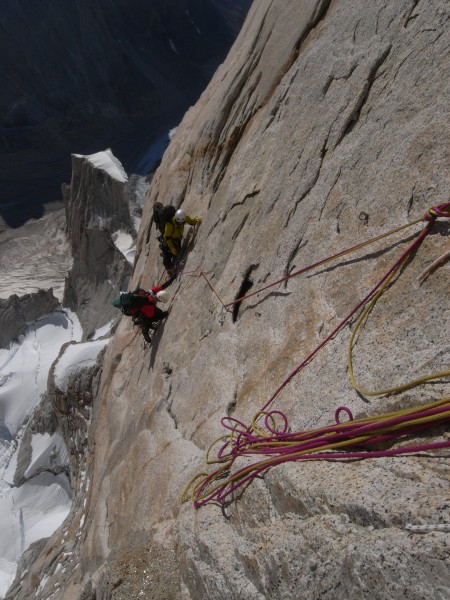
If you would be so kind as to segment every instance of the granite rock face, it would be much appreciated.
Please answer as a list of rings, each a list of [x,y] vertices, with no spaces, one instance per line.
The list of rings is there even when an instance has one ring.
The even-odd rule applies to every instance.
[[[84,339],[92,337],[96,329],[114,320],[118,316],[117,309],[111,305],[111,300],[118,295],[122,286],[131,272],[131,267],[123,255],[113,243],[112,234],[119,230],[132,235],[136,233],[131,221],[127,192],[127,177],[117,160],[109,150],[95,155],[94,158],[76,155],[72,157],[72,176],[70,185],[63,185],[63,194],[65,205],[67,234],[70,241],[73,264],[66,280],[63,305],[75,311],[79,317],[83,330]],[[107,168],[96,166],[95,162],[100,155],[100,161],[105,163]]]
[[[55,296],[61,301],[64,293],[64,281],[71,264],[71,253],[66,234],[64,209],[59,209],[36,221],[30,221],[22,227],[17,229],[8,229],[0,232],[0,298],[8,299],[12,291],[19,296],[35,292],[40,289],[52,289]]]
[[[15,294],[11,295],[7,300],[0,299],[0,347],[6,347],[12,340],[16,339],[21,330],[25,327],[27,323],[37,320],[41,316],[51,313],[59,306],[59,301],[53,294],[53,289],[48,290],[40,290],[34,293],[26,294],[20,297]]]
[[[235,497],[225,512],[213,504],[197,510],[179,500],[193,475],[206,470],[204,452],[223,432],[219,419],[228,413],[247,424],[283,381],[375,285],[423,225],[419,223],[348,256],[254,296],[228,313],[217,296],[228,302],[328,256],[419,218],[429,207],[447,200],[450,181],[448,125],[449,103],[448,5],[441,0],[400,0],[396,2],[349,0],[261,0],[253,5],[234,47],[195,107],[186,114],[153,179],[144,209],[131,285],[150,286],[164,276],[151,218],[154,201],[170,201],[203,219],[181,277],[170,287],[172,303],[169,317],[146,349],[124,317],[106,350],[89,432],[89,487],[82,525],[63,539],[61,531],[51,538],[31,575],[25,575],[14,598],[47,598],[56,587],[61,600],[88,598],[275,599],[441,599],[450,594],[448,533],[409,534],[404,525],[450,523],[448,451],[348,462],[295,462],[272,468]],[[435,259],[448,250],[449,224],[442,220],[378,302],[359,337],[355,352],[356,379],[371,390],[388,387],[449,367],[448,326],[449,263],[441,265],[424,280],[420,276]],[[273,406],[286,414],[293,432],[332,424],[336,407],[346,404],[355,416],[372,415],[428,402],[449,395],[448,378],[388,396],[363,397],[354,391],[347,374],[347,350],[354,319],[283,390]],[[56,563],[71,566],[67,543],[77,545],[77,569],[56,570]],[[443,427],[413,439],[441,439],[449,434]],[[211,291],[200,271],[206,273],[217,294]],[[45,566],[47,588],[40,588]]]

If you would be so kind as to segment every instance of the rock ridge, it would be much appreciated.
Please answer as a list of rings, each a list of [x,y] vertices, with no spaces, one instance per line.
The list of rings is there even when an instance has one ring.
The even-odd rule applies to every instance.
[[[16,339],[21,330],[26,326],[26,324],[54,311],[59,305],[58,299],[54,297],[52,288],[49,290],[40,290],[34,293],[26,294],[20,297],[16,294],[11,295],[7,300],[0,299],[0,347],[4,348],[12,341]]]

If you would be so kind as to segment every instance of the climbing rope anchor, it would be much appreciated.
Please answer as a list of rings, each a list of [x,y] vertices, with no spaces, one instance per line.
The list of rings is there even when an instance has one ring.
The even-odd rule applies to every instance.
[[[225,308],[242,301],[262,291],[300,274],[422,221],[428,222],[417,238],[403,253],[373,288],[341,322],[327,338],[297,367],[288,376],[253,419],[251,426],[247,427],[239,420],[229,417],[222,419],[222,426],[230,432],[212,443],[206,454],[206,464],[220,464],[212,473],[199,473],[189,484],[182,495],[182,501],[193,500],[197,508],[209,502],[222,503],[238,489],[269,468],[281,463],[300,460],[337,460],[389,456],[450,447],[450,441],[417,444],[384,450],[375,450],[369,446],[394,441],[446,422],[450,419],[450,397],[424,406],[367,418],[355,420],[347,407],[338,407],[335,417],[337,424],[308,432],[289,433],[287,417],[281,411],[267,410],[291,379],[303,369],[326,344],[339,333],[357,311],[370,303],[358,320],[349,348],[349,370],[352,383],[357,390],[361,389],[356,384],[351,366],[351,356],[356,332],[399,269],[425,239],[432,229],[437,218],[450,218],[450,202],[432,207],[419,219],[311,265],[228,304],[224,304],[204,274],[200,273]],[[429,380],[450,375],[448,370],[415,380],[406,384],[375,392],[362,391],[368,395],[379,395],[407,389]],[[265,458],[239,469],[233,469],[237,457],[257,457],[264,454]],[[346,424],[339,421],[340,412],[346,412],[350,419]],[[210,458],[211,450],[220,443],[215,459]],[[263,419],[263,425],[258,424],[258,419]],[[347,450],[356,446],[358,450]]]

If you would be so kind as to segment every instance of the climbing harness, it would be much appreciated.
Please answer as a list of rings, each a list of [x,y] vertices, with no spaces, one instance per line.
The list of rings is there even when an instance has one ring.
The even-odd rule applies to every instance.
[[[348,358],[350,379],[354,388],[362,394],[370,396],[387,394],[405,390],[430,380],[450,376],[450,371],[444,371],[416,379],[405,384],[373,392],[366,391],[356,383],[353,372],[352,353],[358,331],[397,272],[420,246],[432,229],[437,218],[450,218],[450,202],[429,208],[423,216],[416,220],[301,269],[232,302],[224,303],[201,268],[195,272],[205,280],[225,309],[269,288],[402,230],[422,221],[426,221],[426,226],[376,284],[325,339],[291,372],[256,415],[249,426],[232,417],[225,417],[220,421],[228,433],[215,440],[206,453],[206,463],[218,465],[213,472],[196,474],[182,494],[182,502],[192,499],[196,508],[210,502],[224,503],[234,492],[271,467],[282,463],[303,460],[344,460],[393,456],[450,447],[450,440],[426,443],[420,442],[410,445],[406,442],[408,437],[419,433],[426,429],[440,425],[450,420],[450,396],[426,405],[366,418],[354,419],[348,407],[339,407],[336,412],[334,425],[310,431],[290,432],[287,416],[281,410],[270,410],[270,406],[289,382],[308,364],[325,345],[337,335],[359,310],[363,309],[350,339]],[[380,445],[392,444],[400,440],[401,446],[380,449]],[[239,468],[235,464],[237,459],[245,457],[246,466]],[[340,422],[340,415],[345,411],[350,421]],[[211,458],[214,449],[216,458]]]
[[[182,239],[181,246],[175,259],[171,270],[166,272],[171,276],[175,275],[178,279],[183,273],[187,258],[188,252],[195,240],[198,230],[199,224],[195,222],[195,225],[191,226],[186,235]],[[160,274],[158,278],[158,284],[162,281],[166,268]],[[162,236],[159,236],[162,238],[160,246],[161,250],[164,243]]]

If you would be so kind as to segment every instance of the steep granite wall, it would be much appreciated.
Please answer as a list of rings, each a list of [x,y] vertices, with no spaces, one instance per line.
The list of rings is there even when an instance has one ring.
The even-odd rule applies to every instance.
[[[153,201],[171,201],[203,219],[182,276],[169,288],[173,295],[170,316],[146,349],[124,317],[106,351],[89,436],[89,487],[82,527],[70,537],[50,539],[53,562],[42,571],[43,559],[23,581],[16,598],[29,598],[33,576],[38,598],[47,598],[56,584],[60,599],[179,598],[185,600],[335,598],[415,599],[447,597],[450,591],[448,534],[436,531],[419,536],[407,532],[404,525],[449,523],[448,484],[448,451],[358,461],[289,463],[273,468],[240,491],[224,511],[213,503],[196,511],[190,503],[180,505],[181,493],[192,477],[205,469],[204,452],[223,432],[219,421],[226,413],[248,423],[284,380],[372,288],[423,225],[418,224],[337,261],[261,293],[227,313],[200,273],[201,269],[226,303],[332,254],[420,217],[428,207],[447,200],[450,180],[448,145],[448,4],[440,0],[400,0],[396,2],[349,0],[262,0],[254,4],[233,49],[196,106],[186,114],[152,182],[139,233],[137,258],[131,284],[151,285],[164,275],[151,217]],[[432,234],[403,268],[372,313],[355,347],[356,378],[368,389],[386,388],[449,366],[448,262],[423,279],[419,276],[448,248],[449,223],[438,221]],[[371,397],[356,393],[349,381],[346,358],[354,318],[277,397],[274,407],[286,413],[292,431],[312,429],[333,422],[336,407],[346,404],[356,416],[378,414],[443,398],[448,392],[448,377],[401,393]],[[412,439],[442,439],[442,428]],[[76,557],[66,555],[75,546]]]
[[[76,312],[82,325],[84,339],[92,337],[96,329],[114,320],[118,310],[111,305],[111,300],[118,295],[121,287],[130,275],[131,269],[125,258],[113,243],[112,235],[118,231],[133,234],[134,230],[131,220],[127,196],[127,176],[120,163],[108,149],[90,156],[72,155],[72,176],[70,185],[63,185],[63,194],[65,206],[67,235],[70,241],[73,260],[72,267],[66,279],[63,304]]]

